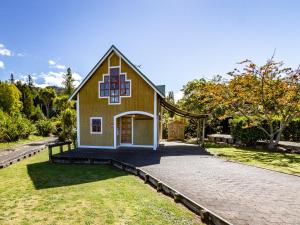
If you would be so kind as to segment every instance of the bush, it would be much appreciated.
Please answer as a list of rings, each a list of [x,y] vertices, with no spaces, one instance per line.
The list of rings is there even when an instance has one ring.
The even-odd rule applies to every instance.
[[[51,122],[53,127],[53,131],[52,132],[54,135],[59,136],[59,135],[62,131],[62,125],[61,118],[54,117],[54,118],[55,119],[51,118]]]
[[[31,115],[30,114],[30,119],[34,121],[43,120],[45,119],[45,117],[40,107],[38,106],[36,107],[35,107]]]
[[[282,133],[284,140],[291,141],[300,141],[300,119],[296,119],[292,121],[291,121],[288,126],[284,129]]]
[[[238,117],[240,118],[235,118],[230,120],[231,132],[231,134],[236,141],[239,141],[247,146],[255,145],[258,140],[263,140],[267,139],[267,136],[262,130],[255,126],[248,126],[248,122],[246,118],[242,117]]]
[[[35,124],[38,135],[43,136],[45,137],[50,135],[51,134],[53,130],[53,126],[50,120],[40,120]]]
[[[8,142],[17,141],[22,138],[24,139],[28,138],[30,134],[34,132],[34,127],[29,120],[23,117],[22,115],[18,114],[11,115],[11,116],[6,113],[2,111],[0,111],[0,141],[3,142]]]
[[[59,134],[59,138],[61,141],[72,140],[70,141],[75,141],[76,137],[76,133],[75,129],[76,125],[76,114],[74,110],[70,109],[67,109],[62,113],[61,118],[61,127],[62,129],[60,133]]]

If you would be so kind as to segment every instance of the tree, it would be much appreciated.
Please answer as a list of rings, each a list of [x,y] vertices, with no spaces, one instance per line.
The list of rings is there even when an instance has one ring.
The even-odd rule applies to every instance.
[[[30,75],[28,75],[28,85],[31,90],[32,90],[33,86],[34,86],[32,76]]]
[[[74,101],[69,101],[68,102],[69,96],[65,95],[60,95],[62,96],[57,96],[54,100],[54,104],[55,110],[57,114],[61,114],[61,112],[62,112],[67,108],[72,108],[74,104]]]
[[[14,80],[15,82],[14,77],[13,73],[11,73],[10,78],[10,83],[13,84],[14,84]]]
[[[50,110],[53,103],[54,98],[55,100],[56,94],[55,89],[51,88],[46,87],[48,88],[44,88],[40,90],[39,95],[39,96],[42,101],[44,105],[46,110],[46,115],[48,119],[50,116]]]
[[[275,62],[272,57],[264,66],[258,66],[248,59],[240,63],[244,66],[242,71],[236,69],[229,73],[233,78],[226,87],[227,90],[223,92],[223,96],[231,115],[245,116],[248,121],[248,126],[256,126],[264,132],[268,136],[269,148],[272,149],[276,148],[280,139],[282,130],[287,126],[289,122],[300,115],[300,69],[293,70],[290,68],[284,68],[282,62]]]
[[[0,109],[1,109],[5,112],[9,113],[10,114],[19,112],[22,108],[22,103],[20,100],[21,96],[21,92],[18,89],[14,84],[10,84],[6,82],[0,82]]]
[[[206,80],[202,78],[193,80],[184,85],[182,90],[184,95],[182,99],[177,103],[181,108],[187,111],[199,114],[208,114],[209,116],[207,122],[213,130],[215,132],[223,131],[221,124],[226,118],[225,113],[226,108],[222,100],[219,95],[224,91],[225,85],[220,76],[216,76],[210,80]],[[195,134],[194,130],[196,129],[197,125],[197,121],[190,120],[190,132]],[[226,126],[225,128],[225,132],[229,132]]]
[[[16,84],[17,88],[20,90],[21,94],[21,100],[23,104],[23,108],[22,111],[26,116],[28,119],[33,114],[34,110],[34,100],[33,102],[34,97],[33,92],[28,85],[24,83],[23,85],[20,81],[17,81]]]
[[[175,104],[174,92],[173,91],[169,91],[168,94],[167,98],[166,96],[166,101],[172,104],[172,105],[176,105]],[[165,111],[164,112],[169,114],[167,115],[166,116],[166,123],[168,120],[168,115],[172,118],[174,117],[175,113],[171,111]]]
[[[62,114],[61,116],[62,130],[60,134],[59,135],[59,139],[64,141],[67,140],[71,140],[75,143],[76,135],[75,129],[76,125],[76,111],[69,108],[67,108]]]
[[[73,93],[75,85],[74,87],[74,81],[75,81],[72,75],[72,73],[71,68],[68,68],[66,73],[63,78],[64,78],[63,84],[64,84],[66,91],[65,89],[65,94],[69,96],[70,95]]]

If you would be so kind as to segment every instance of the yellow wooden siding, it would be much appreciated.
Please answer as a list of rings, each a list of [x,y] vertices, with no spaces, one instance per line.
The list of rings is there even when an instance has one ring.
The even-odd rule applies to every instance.
[[[133,144],[138,145],[153,145],[153,119],[151,118],[147,119],[134,119],[134,123],[133,121],[134,127],[133,140]]]
[[[79,93],[80,97],[80,145],[99,146],[113,146],[114,141],[113,122],[113,117],[118,114],[129,111],[144,111],[153,114],[154,110],[154,91],[133,69],[122,60],[121,61],[122,68],[121,71],[127,73],[127,79],[131,79],[131,98],[126,98],[122,97],[120,105],[108,105],[109,99],[107,98],[99,98],[98,82],[103,80],[103,74],[108,74],[108,58],[102,64],[95,72],[87,82],[81,89]],[[90,117],[103,117],[103,130],[102,134],[90,134]],[[118,62],[119,58],[113,55],[111,62]]]
[[[111,54],[113,55],[110,55],[110,66],[119,66],[119,62],[120,58],[115,54]]]

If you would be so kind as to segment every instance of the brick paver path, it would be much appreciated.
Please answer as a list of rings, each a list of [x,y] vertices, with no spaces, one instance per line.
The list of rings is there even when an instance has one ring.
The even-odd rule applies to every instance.
[[[55,137],[49,137],[44,139],[30,142],[24,144],[20,144],[8,149],[1,149],[0,152],[0,167],[10,161],[20,157],[21,156],[25,155],[37,149],[41,149],[45,148],[46,144],[56,141],[58,139]]]
[[[228,161],[212,156],[208,155],[205,151],[194,145],[181,144],[177,143],[175,145],[170,143],[165,147],[161,148],[154,152],[152,150],[140,149],[121,149],[116,151],[108,150],[78,150],[71,153],[66,152],[65,155],[77,153],[81,157],[89,153],[95,155],[100,158],[112,158],[135,165],[141,168],[183,194],[197,202],[208,209],[234,224],[242,225],[246,224],[257,225],[282,225],[286,224],[295,225],[300,225],[300,177],[254,167]]]
[[[174,156],[162,157],[159,164],[143,166],[142,168],[171,186],[192,199],[226,219],[234,224],[249,224],[258,225],[283,224],[300,225],[300,177],[271,171],[226,161],[222,159],[210,156],[181,155],[183,156]]]

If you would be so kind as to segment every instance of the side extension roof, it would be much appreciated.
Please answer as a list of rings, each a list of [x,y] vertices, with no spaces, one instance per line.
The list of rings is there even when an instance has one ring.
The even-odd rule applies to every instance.
[[[152,83],[150,79],[149,79],[129,60],[113,45],[112,45],[102,58],[100,60],[89,73],[84,79],[81,83],[76,89],[70,97],[69,100],[76,98],[77,94],[79,91],[85,84],[99,67],[109,55],[113,52],[115,53],[125,61],[129,66],[149,84],[160,97],[165,98],[165,96],[161,89],[162,88],[158,88]]]

